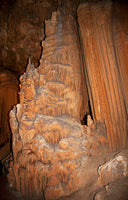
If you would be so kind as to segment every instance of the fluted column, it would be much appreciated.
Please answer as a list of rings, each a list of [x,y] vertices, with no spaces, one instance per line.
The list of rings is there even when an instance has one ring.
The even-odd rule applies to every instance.
[[[116,2],[113,7],[113,27],[113,40],[115,51],[117,62],[121,85],[123,93],[124,101],[126,106],[127,114],[128,112],[128,14],[127,9],[128,11],[128,5],[121,3],[123,4],[119,4],[119,2]]]
[[[112,6],[111,2],[101,2],[97,3],[91,3],[81,4],[78,9],[78,15],[79,29],[83,51],[83,55],[85,63],[85,70],[88,87],[92,110],[94,120],[97,121],[104,120],[106,125],[109,144],[111,150],[116,150],[126,146],[127,135],[126,132],[126,111],[124,103],[122,89],[120,83],[119,77],[119,73],[117,67],[117,61],[115,55],[113,44],[112,36],[111,15]]]

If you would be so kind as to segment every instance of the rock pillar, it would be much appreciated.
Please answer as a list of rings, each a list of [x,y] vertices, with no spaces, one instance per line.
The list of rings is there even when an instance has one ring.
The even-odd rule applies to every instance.
[[[113,39],[114,47],[116,55],[117,63],[119,74],[120,75],[119,78],[121,85],[121,86],[123,93],[124,101],[126,106],[127,114],[128,112],[128,74],[128,36],[127,34],[128,30],[128,14],[127,9],[128,11],[128,5],[121,3],[123,4],[119,4],[119,2],[116,2],[113,7],[112,14],[113,12],[113,27]]]
[[[89,95],[91,103],[93,117],[94,121],[100,121],[104,120],[106,125],[109,144],[111,150],[115,150],[126,147],[127,137],[126,129],[127,125],[126,126],[127,121],[126,108],[124,102],[123,93],[120,81],[118,67],[114,49],[113,45],[112,28],[112,6],[111,2],[107,2],[103,1],[104,2],[100,2],[81,4],[78,9],[78,16],[79,28],[81,40],[83,51],[83,58],[84,56],[86,78],[88,86]]]
[[[86,143],[87,139],[84,133],[83,128],[80,122],[87,110],[87,102],[88,102],[82,69],[81,55],[77,30],[77,24],[73,16],[63,11],[53,12],[51,20],[46,21],[46,38],[43,42],[43,53],[40,62],[39,68],[34,68],[29,59],[29,63],[26,72],[20,78],[20,102],[10,113],[10,122],[13,135],[13,151],[14,159],[10,164],[9,174],[8,179],[11,185],[23,194],[24,197],[28,199],[57,199],[79,189],[83,185],[82,168],[82,164],[87,156],[87,151],[84,142]]]

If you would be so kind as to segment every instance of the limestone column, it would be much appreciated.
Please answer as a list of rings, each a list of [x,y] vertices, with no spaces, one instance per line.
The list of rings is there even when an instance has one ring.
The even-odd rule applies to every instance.
[[[60,199],[60,197],[68,195],[77,190],[83,186],[83,167],[82,165],[85,161],[85,157],[87,157],[87,150],[84,145],[84,140],[87,144],[87,137],[84,132],[83,127],[80,122],[86,112],[88,99],[84,81],[79,40],[77,29],[77,24],[75,18],[65,10],[59,10],[59,11],[52,13],[52,19],[45,22],[45,31],[46,37],[42,44],[43,46],[43,52],[40,61],[40,65],[37,69],[31,64],[30,60],[25,73],[20,78],[20,102],[10,113],[10,122],[13,135],[13,152],[14,160],[11,162],[9,172],[8,179],[12,187],[21,192],[26,199],[42,199],[44,194],[46,200]]]
[[[89,98],[90,98],[93,115],[94,120],[97,121],[104,120],[106,125],[109,144],[111,150],[115,150],[126,147],[127,138],[126,129],[126,110],[123,97],[123,94],[120,82],[118,68],[113,45],[112,34],[112,5],[110,1],[105,2],[101,2],[89,3],[81,4],[78,9],[78,15],[79,29],[83,51],[83,55],[85,64],[85,70],[89,93]]]
[[[43,96],[42,103],[41,107],[39,109],[41,113],[43,109],[44,114],[55,116],[63,114],[68,114],[75,118],[82,119],[87,111],[88,101],[87,92],[85,84],[85,80],[84,76],[82,60],[80,47],[76,20],[67,10],[63,9],[57,13],[53,13],[51,20],[46,21],[46,27],[45,31],[46,37],[42,44],[43,48],[43,53],[40,61],[41,63],[39,67],[40,81],[40,88],[43,88],[44,93],[49,93],[54,96],[54,100],[47,95]]]
[[[124,101],[126,106],[127,114],[128,112],[128,14],[127,9],[128,11],[128,5],[122,3],[116,2],[113,6],[113,26],[113,40],[115,51],[117,61],[118,69],[120,77],[120,81],[123,93]]]

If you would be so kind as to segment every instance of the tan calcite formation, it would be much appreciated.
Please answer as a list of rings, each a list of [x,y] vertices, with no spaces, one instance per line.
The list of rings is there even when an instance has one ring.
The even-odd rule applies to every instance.
[[[92,180],[85,179],[83,175],[85,172],[89,175],[93,171],[84,172],[85,166],[87,164],[89,156],[101,155],[106,149],[108,145],[108,141],[106,137],[106,129],[103,122],[100,124],[94,124],[90,116],[88,116],[88,126],[81,126],[80,121],[88,110],[87,105],[88,100],[83,75],[79,43],[77,35],[76,23],[73,16],[59,11],[57,13],[53,13],[52,19],[46,22],[46,38],[43,44],[43,52],[39,68],[34,68],[30,58],[26,73],[20,77],[21,86],[20,93],[20,102],[10,113],[10,122],[13,135],[13,153],[14,159],[11,163],[10,166],[8,179],[12,187],[16,188],[19,191],[28,199],[42,199],[43,194],[46,199],[57,199],[78,190]]]
[[[107,185],[111,182],[113,182],[119,179],[123,179],[123,178],[128,176],[128,158],[127,154],[125,154],[121,153],[117,155],[109,161],[99,167],[98,170],[99,175],[98,180],[102,186]]]
[[[92,13],[91,18],[88,5],[81,5],[78,11],[78,15],[81,32],[81,41],[84,41],[83,46],[86,67],[85,69],[94,120],[92,120],[90,115],[87,116],[87,126],[79,123],[88,112],[88,97],[85,85],[81,60],[81,55],[75,18],[66,11],[61,10],[52,14],[52,19],[45,22],[46,38],[43,42],[43,51],[40,62],[39,68],[35,68],[30,59],[26,71],[20,78],[20,104],[17,104],[10,113],[10,123],[13,135],[13,159],[10,164],[8,179],[11,186],[22,193],[24,199],[37,200],[41,199],[50,200],[58,199],[65,200],[82,199],[80,200],[105,199],[108,194],[111,200],[111,185],[113,181],[118,182],[120,179],[128,177],[128,162],[127,153],[118,155],[111,160],[113,154],[108,150],[108,141],[111,149],[116,149],[121,145],[118,143],[125,135],[117,136],[112,127],[118,123],[116,115],[112,116],[112,109],[119,108],[113,99],[111,105],[106,84],[111,83],[113,75],[113,67],[109,78],[109,73],[103,76],[103,69],[109,70],[108,67],[102,69],[102,61],[99,53],[102,47],[104,55],[106,55],[106,49],[112,49],[107,56],[113,55],[112,45],[109,33],[105,28],[105,22],[110,22],[110,15],[111,6],[106,5],[108,9],[102,13],[102,8],[104,8],[104,4],[99,3],[95,4],[89,4]],[[96,24],[91,19],[92,15],[97,20],[97,13],[102,17],[103,23],[98,22],[100,32],[99,34]],[[111,45],[102,46],[102,37],[104,35],[101,29],[101,24],[107,40]],[[121,131],[120,125],[125,128],[125,112],[122,112],[122,120],[118,125]],[[114,86],[116,91],[117,82],[115,80],[115,84],[110,90],[110,95],[115,95],[111,92]],[[82,36],[85,29],[84,17],[86,16],[86,32],[84,32],[85,38]],[[121,109],[125,109],[121,98]],[[118,184],[116,192],[121,187]],[[112,65],[117,73],[116,69],[116,65]],[[109,81],[104,78],[108,75]],[[91,30],[88,28],[91,24]],[[118,102],[118,93],[116,97]]]
[[[119,4],[117,1],[113,7],[113,28],[113,42],[115,50],[117,62],[119,73],[119,78],[123,92],[124,100],[126,106],[127,114],[128,112],[128,77],[127,79],[128,75],[128,37],[128,14],[127,9],[128,11],[128,5],[123,5],[125,4],[119,5]]]
[[[103,186],[103,188],[99,191],[98,191],[94,197],[95,200],[106,199],[112,200],[121,199],[127,199],[128,195],[127,191],[128,183],[128,161],[127,150],[125,153],[125,151],[119,153],[107,162],[103,164],[101,164],[98,168],[98,176],[99,174],[98,180],[99,184]]]
[[[47,199],[53,200],[54,199],[58,199],[61,197],[69,195],[93,182],[92,169],[95,176],[97,174],[97,170],[90,166],[90,160],[91,156],[99,156],[105,154],[108,146],[108,142],[106,136],[106,130],[103,124],[97,124],[97,129],[93,124],[90,126],[83,126],[79,123],[70,119],[65,114],[65,117],[60,116],[56,117],[40,114],[36,114],[33,121],[29,119],[23,121],[19,121],[20,112],[16,112],[16,107],[10,112],[10,121],[11,125],[13,134],[13,152],[14,160],[10,162],[10,165],[8,178],[10,186],[21,192],[23,196],[27,199],[42,199],[43,195]]]
[[[75,19],[71,15],[64,13],[59,13],[59,11],[57,15],[53,12],[52,19],[46,22],[46,38],[43,44],[43,52],[42,57],[40,61],[41,63],[39,68],[40,80],[39,93],[38,95],[40,100],[39,107],[39,112],[45,114],[52,116],[55,116],[63,114],[68,114],[74,118],[83,119],[84,116],[87,110],[88,102],[87,92],[86,91],[82,65],[81,59],[80,48],[77,30],[77,25]]]
[[[101,126],[102,132],[101,135],[100,129],[96,127],[90,117],[88,117],[88,127],[80,125],[80,121],[88,110],[87,104],[88,100],[83,75],[80,49],[75,18],[66,12],[59,11],[52,14],[51,20],[46,21],[46,38],[43,44],[43,53],[40,62],[39,68],[34,68],[33,64],[31,64],[31,58],[29,61],[26,72],[20,78],[20,104],[17,104],[10,113],[10,123],[13,134],[13,153],[14,159],[10,164],[8,179],[11,186],[22,193],[25,198],[30,199],[42,199],[44,194],[45,199],[57,199],[63,196],[68,195],[78,190],[85,185],[92,181],[83,177],[84,172],[92,174],[91,170],[86,172],[85,167],[88,161],[88,157],[92,155],[99,155],[104,152],[108,144],[106,136],[106,128]],[[95,132],[97,133],[95,137]]]
[[[94,121],[104,120],[107,129],[107,133],[109,144],[111,150],[116,150],[121,148],[125,148],[127,143],[127,115],[126,110],[120,78],[116,57],[113,45],[112,28],[112,3],[109,1],[104,1],[97,3],[89,3],[81,4],[78,9],[78,16],[79,28],[81,40],[83,51],[83,55],[85,63],[85,71],[87,83],[91,105],[93,117]],[[120,71],[122,68],[120,65]],[[126,69],[125,66],[123,71]]]

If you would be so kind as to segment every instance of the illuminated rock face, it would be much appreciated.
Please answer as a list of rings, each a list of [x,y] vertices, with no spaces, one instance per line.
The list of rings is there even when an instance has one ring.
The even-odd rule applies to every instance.
[[[41,113],[52,116],[56,116],[64,114],[67,114],[75,118],[82,119],[86,113],[87,107],[88,102],[83,73],[83,68],[81,60],[80,47],[78,38],[77,27],[75,20],[71,15],[63,13],[53,13],[52,19],[46,22],[46,38],[43,44],[43,52],[39,69],[40,78],[39,85],[39,91],[37,96],[40,100],[39,107],[39,113]]]
[[[115,159],[109,162],[113,155],[108,147],[113,150],[126,146],[126,111],[124,107],[123,95],[119,84],[117,80],[119,75],[116,67],[115,56],[112,46],[112,39],[110,35],[110,15],[111,5],[106,4],[107,8],[102,12],[103,4],[90,4],[90,10],[87,4],[81,5],[78,10],[78,16],[83,54],[85,64],[85,71],[88,89],[88,92],[85,86],[84,72],[82,62],[76,22],[74,17],[66,11],[61,10],[53,13],[52,18],[45,23],[46,37],[42,44],[43,50],[39,68],[35,68],[30,60],[26,71],[20,78],[20,104],[14,107],[10,114],[10,123],[13,135],[13,154],[14,158],[10,163],[8,179],[11,186],[22,193],[26,199],[35,200],[43,199],[50,200],[58,199],[67,200],[81,199],[82,200],[99,199],[102,194],[105,195],[103,191],[99,192],[99,188],[104,190],[108,183],[119,180],[123,173],[123,178],[127,178],[128,170],[128,160],[126,155],[121,154]],[[81,125],[80,122],[89,111],[88,105],[88,93],[91,103],[94,122],[89,114],[87,117],[87,125]],[[102,17],[97,26],[96,25],[98,13]],[[117,160],[118,162],[115,168],[117,175],[113,176],[114,165]],[[122,166],[122,171],[118,174],[119,167]],[[109,168],[109,176],[107,176],[107,165]],[[109,61],[112,69],[107,65]],[[102,39],[105,33],[105,41]],[[103,50],[103,58],[100,57]],[[124,132],[117,132],[121,131],[124,127]],[[85,16],[87,20],[85,24]]]
[[[120,80],[120,76],[117,63],[114,46],[113,46],[112,23],[112,6],[110,2],[102,2],[100,3],[93,3],[81,4],[78,10],[78,19],[80,28],[80,32],[83,49],[83,53],[85,62],[85,66],[86,78],[89,92],[89,96],[91,103],[94,121],[99,121],[102,119],[104,119],[106,125],[109,144],[111,150],[116,150],[121,148],[125,148],[127,143],[127,114],[123,94],[122,86]],[[118,63],[121,64],[120,69],[121,71],[123,67],[122,78],[122,82],[127,83],[123,79],[126,69],[122,65],[124,64]],[[120,44],[119,42],[116,47],[117,51]]]
[[[114,45],[116,56],[119,73],[120,76],[119,76],[121,84],[121,85],[123,92],[124,100],[126,107],[127,113],[128,111],[128,74],[128,38],[127,34],[128,30],[128,25],[127,20],[128,22],[128,16],[127,12],[128,6],[122,5],[119,6],[118,2],[117,2],[114,7],[113,10],[114,15],[113,18],[113,35]]]
[[[26,198],[33,199],[41,199],[44,194],[46,199],[55,199],[69,194],[79,189],[88,182],[83,176],[84,165],[88,162],[87,160],[88,156],[102,153],[101,146],[107,146],[106,132],[105,127],[102,130],[102,135],[100,134],[100,130],[97,129],[97,136],[95,136],[96,129],[91,119],[87,121],[92,127],[93,131],[88,127],[81,125],[80,121],[84,116],[88,109],[88,99],[84,81],[79,43],[76,23],[74,17],[68,14],[59,11],[52,14],[52,19],[46,22],[46,38],[43,44],[43,52],[39,68],[36,68],[29,62],[26,72],[20,78],[21,85],[20,94],[20,102],[10,113],[10,122],[13,134],[13,150],[14,160],[10,165],[10,172],[8,178],[11,185],[21,192]]]

